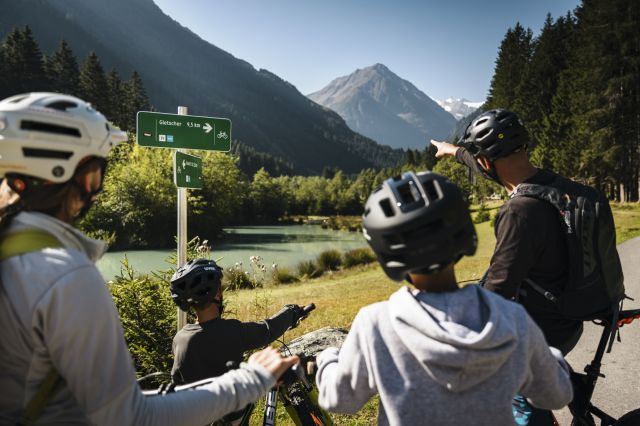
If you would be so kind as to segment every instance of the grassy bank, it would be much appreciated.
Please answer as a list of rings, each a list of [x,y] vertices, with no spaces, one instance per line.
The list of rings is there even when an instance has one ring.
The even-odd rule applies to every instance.
[[[307,304],[313,302],[317,307],[316,311],[297,328],[284,335],[284,340],[288,341],[302,334],[326,326],[349,328],[353,319],[360,308],[371,303],[387,299],[401,285],[388,279],[378,265],[374,264],[330,273],[319,278],[288,285],[273,286],[256,290],[240,290],[234,294],[231,303],[235,308],[237,317],[247,320],[261,319],[274,313],[287,303]],[[474,257],[463,258],[457,266],[458,280],[462,281],[479,279],[489,263],[496,242],[490,220],[476,225],[479,241],[478,251]],[[618,243],[640,235],[640,204],[613,205]],[[338,425],[376,425],[377,399],[373,399],[356,416],[335,416]],[[292,424],[281,411],[278,418],[279,424],[287,425]],[[252,419],[252,424],[261,424],[261,411],[257,410]],[[489,205],[490,215],[494,216],[499,205]]]

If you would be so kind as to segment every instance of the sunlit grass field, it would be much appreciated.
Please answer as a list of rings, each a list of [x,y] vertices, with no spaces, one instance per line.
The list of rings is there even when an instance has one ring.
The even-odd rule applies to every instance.
[[[309,280],[293,284],[274,286],[256,290],[241,290],[229,296],[231,305],[238,317],[244,320],[255,320],[265,318],[278,311],[284,304],[293,303],[302,305],[314,302],[317,308],[299,327],[285,334],[284,340],[288,341],[302,334],[327,326],[349,328],[353,319],[360,308],[371,303],[386,299],[403,284],[390,281],[377,264],[326,274],[317,279]],[[476,256],[463,258],[456,266],[457,281],[477,280],[481,277],[488,265],[495,243],[492,225],[487,221],[476,226],[479,242]],[[618,243],[640,235],[640,203],[620,205],[613,205]],[[377,413],[377,398],[373,398],[356,416],[332,416],[338,425],[375,425]],[[287,425],[293,424],[279,407],[278,424]],[[252,425],[262,424],[262,412],[260,408],[252,416]],[[491,217],[495,215],[498,205],[490,205]]]

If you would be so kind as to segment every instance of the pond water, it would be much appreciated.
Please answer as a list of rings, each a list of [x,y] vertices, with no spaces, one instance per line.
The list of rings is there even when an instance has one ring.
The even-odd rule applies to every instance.
[[[218,261],[225,268],[232,266],[237,262],[242,262],[245,270],[250,268],[249,257],[254,256],[261,256],[265,265],[269,267],[274,263],[280,266],[294,268],[300,261],[314,259],[324,250],[333,249],[343,252],[356,248],[365,247],[366,243],[361,233],[324,229],[319,225],[286,225],[282,226],[248,226],[225,228],[225,238],[219,241],[209,241],[212,251],[212,258]],[[98,268],[106,280],[110,280],[120,272],[120,263],[126,254],[131,266],[141,274],[166,268],[171,266],[165,261],[175,250],[132,250],[130,251],[107,252],[97,264]]]

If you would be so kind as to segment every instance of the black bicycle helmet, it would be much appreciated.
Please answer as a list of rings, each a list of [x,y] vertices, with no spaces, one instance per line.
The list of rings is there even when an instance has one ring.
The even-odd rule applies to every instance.
[[[222,274],[222,269],[214,261],[206,259],[195,259],[188,262],[176,270],[171,279],[170,288],[172,298],[175,304],[182,310],[186,312],[190,306],[201,306],[211,302],[216,302],[215,297],[221,284]]]
[[[487,111],[476,118],[468,125],[463,136],[458,144],[464,147],[476,157],[482,154],[492,162],[497,159],[502,158],[526,146],[529,141],[528,133],[521,121],[516,114],[510,111],[502,109],[496,109]]]
[[[456,262],[464,255],[474,255],[477,245],[477,238],[465,198],[461,190],[447,178],[432,172],[427,171],[419,173],[407,172],[402,175],[388,179],[370,195],[366,203],[363,218],[363,235],[376,255],[385,273],[393,280],[400,281],[407,278],[408,273],[428,273],[438,271],[452,262]]]

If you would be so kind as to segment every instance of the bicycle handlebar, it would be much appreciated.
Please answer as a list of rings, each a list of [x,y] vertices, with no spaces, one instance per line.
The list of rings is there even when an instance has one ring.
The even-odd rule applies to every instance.
[[[304,312],[305,316],[309,314],[312,311],[316,309],[316,307],[314,303],[310,303],[310,304],[303,307],[302,310]]]

